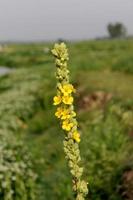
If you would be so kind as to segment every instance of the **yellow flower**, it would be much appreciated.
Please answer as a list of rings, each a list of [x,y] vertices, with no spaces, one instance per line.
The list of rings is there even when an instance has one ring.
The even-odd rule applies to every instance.
[[[71,118],[70,117],[70,113],[69,109],[64,109],[62,112],[62,116],[61,119],[63,120]]]
[[[63,110],[60,106],[59,109],[58,107],[56,113],[55,111],[55,115],[57,118],[61,118]]]
[[[56,105],[60,104],[62,100],[61,96],[55,96],[53,99],[54,103],[52,104]]]
[[[73,97],[71,96],[63,96],[62,99],[63,103],[69,105],[71,105],[73,102]]]
[[[72,84],[66,84],[60,87],[61,92],[65,95],[63,96],[68,96],[66,95],[73,93],[71,92],[75,92],[75,90]]]
[[[73,134],[73,139],[77,142],[79,143],[80,141],[80,135],[78,131],[74,131]]]
[[[63,129],[67,131],[70,131],[71,129],[74,125],[71,121],[70,123],[69,120],[65,120],[64,122],[63,120],[62,129]]]
[[[69,119],[76,116],[76,113],[73,111],[68,110],[70,109],[65,109],[63,110],[62,111],[62,117],[61,118],[62,120]]]

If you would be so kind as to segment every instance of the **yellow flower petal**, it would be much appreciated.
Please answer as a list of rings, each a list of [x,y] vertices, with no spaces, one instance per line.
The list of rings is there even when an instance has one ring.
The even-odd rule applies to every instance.
[[[67,131],[70,131],[71,129],[74,125],[71,121],[70,123],[69,120],[65,120],[64,122],[63,120],[62,129],[63,129]]]
[[[55,111],[55,115],[57,118],[61,118],[63,110],[60,106],[59,109],[58,107],[56,113]]]
[[[53,99],[54,103],[52,104],[56,105],[60,104],[62,100],[61,96],[55,96]]]
[[[73,97],[71,96],[63,96],[62,100],[64,104],[71,105],[73,102]]]
[[[61,85],[60,89],[64,96],[66,96],[72,93],[73,92],[75,92],[75,90],[73,86],[74,85],[68,84],[66,84],[62,86]]]
[[[80,135],[78,131],[74,131],[73,134],[73,139],[77,142],[79,143],[80,141]]]
[[[69,109],[64,109],[62,113],[62,115],[61,119],[66,120],[64,119],[69,119],[70,117],[70,113]]]

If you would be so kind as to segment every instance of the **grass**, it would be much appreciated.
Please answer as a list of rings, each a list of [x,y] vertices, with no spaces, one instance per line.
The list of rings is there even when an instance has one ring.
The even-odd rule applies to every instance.
[[[97,91],[102,90],[112,93],[114,96],[127,99],[133,98],[133,87],[128,87],[132,85],[133,81],[133,76],[130,74],[125,74],[120,72],[116,72],[108,70],[103,70],[105,71],[91,71],[88,73],[84,73],[84,71],[78,71],[78,73],[74,76],[76,76],[75,78],[78,83],[78,85],[81,85],[81,87],[85,87],[84,89],[89,91],[93,90],[92,91],[96,90]]]
[[[79,121],[82,132],[81,151],[85,168],[85,177],[89,183],[91,200],[122,200],[121,193],[118,186],[122,185],[121,178],[124,171],[128,169],[132,169],[133,160],[130,152],[132,151],[132,141],[128,134],[133,128],[133,86],[132,88],[133,78],[132,72],[133,66],[132,60],[133,40],[127,41],[87,41],[75,43],[67,43],[70,50],[70,62],[71,80],[74,84],[77,90],[77,96],[80,96],[80,91],[85,95],[89,95],[96,91],[104,91],[113,95],[112,99],[102,107],[97,107],[91,110],[82,109],[82,113],[78,108],[78,99],[76,98],[75,103]],[[1,120],[0,127],[6,127],[7,131],[22,136],[34,159],[34,169],[38,174],[38,179],[39,191],[38,200],[73,200],[72,196],[70,176],[65,162],[62,144],[63,134],[54,115],[54,109],[52,105],[52,99],[55,93],[55,80],[54,73],[55,71],[54,62],[49,50],[53,44],[30,44],[26,45],[18,44],[16,45],[8,45],[0,56],[0,65],[5,65],[16,69],[10,75],[0,78],[0,96],[1,100],[0,111]],[[16,127],[16,118],[20,120]],[[129,62],[123,61],[125,59]]]

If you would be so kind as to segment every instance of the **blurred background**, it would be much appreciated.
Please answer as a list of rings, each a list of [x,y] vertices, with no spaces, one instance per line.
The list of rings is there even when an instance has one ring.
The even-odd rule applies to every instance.
[[[56,42],[65,42],[69,50],[69,66],[71,81],[74,85],[77,91],[75,98],[75,107],[80,127],[82,140],[80,145],[84,175],[89,184],[89,194],[86,199],[97,200],[133,200],[133,85],[133,11],[133,2],[130,0],[92,0],[54,0],[56,1],[48,0],[0,0],[0,200],[74,200],[71,188],[71,179],[64,155],[62,142],[64,137],[63,133],[54,115],[55,109],[52,104],[53,97],[56,93],[55,66],[51,50]]]

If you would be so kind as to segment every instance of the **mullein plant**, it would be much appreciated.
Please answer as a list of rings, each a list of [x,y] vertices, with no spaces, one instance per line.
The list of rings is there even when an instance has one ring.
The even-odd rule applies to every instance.
[[[83,180],[82,179],[83,169],[80,165],[81,158],[80,155],[79,145],[80,141],[80,134],[78,128],[78,123],[76,119],[76,114],[74,110],[73,101],[74,101],[73,97],[73,93],[75,93],[75,90],[72,84],[70,84],[69,79],[69,71],[67,67],[67,63],[69,59],[68,51],[65,44],[61,43],[62,44],[55,44],[54,48],[51,53],[55,56],[56,69],[57,89],[57,93],[54,97],[53,99],[54,103],[53,104],[58,107],[55,113],[55,116],[60,120],[61,126],[65,133],[65,138],[63,143],[64,145],[64,150],[72,176],[73,189],[75,198],[77,200],[84,200],[88,192],[87,183]]]

